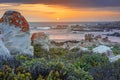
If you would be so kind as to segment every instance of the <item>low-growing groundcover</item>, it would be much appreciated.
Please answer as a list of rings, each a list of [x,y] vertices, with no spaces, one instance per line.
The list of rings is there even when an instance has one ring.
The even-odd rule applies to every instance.
[[[97,54],[81,52],[76,52],[75,50],[71,50],[71,51],[59,48],[51,48],[49,52],[48,52],[44,50],[38,45],[37,45],[35,46],[34,47],[35,49],[34,53],[35,51],[34,57],[29,56],[25,55],[21,55],[15,56],[12,58],[11,58],[4,60],[1,59],[0,62],[0,80],[109,80],[120,80],[119,78],[119,74],[120,72],[119,67],[120,61],[114,63],[110,63],[108,59],[104,56]]]

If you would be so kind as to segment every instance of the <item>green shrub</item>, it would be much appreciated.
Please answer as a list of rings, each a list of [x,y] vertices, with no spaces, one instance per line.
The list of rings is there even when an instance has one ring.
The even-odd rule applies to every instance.
[[[87,71],[93,67],[101,66],[107,64],[105,63],[109,62],[109,59],[106,57],[99,54],[94,54],[90,55],[86,54],[88,55],[83,55],[82,57],[77,59],[74,65],[78,68],[80,67],[81,68],[85,70],[86,71]]]
[[[70,52],[65,49],[61,48],[51,48],[49,53],[54,55],[58,55],[59,56],[64,55]]]
[[[10,68],[8,65],[6,65],[2,68],[4,69],[0,69],[0,80],[31,80],[32,79],[31,76],[30,72],[29,72],[23,67],[19,67],[15,69]]]
[[[116,55],[120,54],[120,46],[113,46],[112,50],[115,55]]]
[[[43,57],[47,59],[58,58],[60,56],[66,56],[64,55],[68,54],[72,52],[67,50],[66,49],[60,48],[50,48],[50,51],[48,53],[46,50],[42,49],[43,48],[39,45],[34,45],[34,56],[38,58],[42,58]]]
[[[38,58],[42,57],[46,57],[46,56],[48,53],[46,50],[42,49],[43,48],[39,45],[34,45],[34,56]]]
[[[108,58],[107,58],[104,56],[98,54],[94,54],[90,53],[82,52],[77,51],[77,49],[73,50],[70,51],[65,49],[59,48],[51,48],[49,52],[46,51],[41,48],[42,47],[38,45],[34,45],[34,53],[35,57],[33,57],[26,55],[22,55],[14,56],[14,57],[9,59],[3,60],[0,59],[0,80],[20,80],[93,80],[93,76],[94,78],[98,78],[94,75],[91,76],[90,73],[92,74],[92,72],[88,73],[91,69],[95,74],[97,72],[92,68],[96,68],[97,69],[102,67],[100,66],[105,66],[106,63],[109,63]],[[7,65],[6,67],[4,66]]]
[[[66,54],[66,59],[69,60],[75,60],[79,59],[84,55],[88,55],[86,54],[91,55],[94,53],[82,51],[76,51],[79,49],[76,48],[70,51],[72,52],[68,54]]]
[[[50,61],[46,61],[45,59],[33,59],[32,61],[28,61],[23,64],[23,66],[30,70],[32,77],[32,78],[36,80],[37,79],[41,79],[56,80],[79,80],[77,79],[84,80],[93,80],[92,76],[90,76],[88,72],[86,72],[80,68],[76,68],[72,63],[66,63],[68,62],[60,59],[54,59]]]
[[[32,57],[28,55],[24,55],[23,54],[15,56],[16,59],[22,61],[31,60],[32,58]]]

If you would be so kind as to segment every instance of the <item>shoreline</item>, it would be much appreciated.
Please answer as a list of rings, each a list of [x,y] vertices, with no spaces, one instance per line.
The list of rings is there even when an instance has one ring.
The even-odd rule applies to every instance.
[[[76,33],[71,32],[73,31],[67,32],[67,30],[65,29],[51,29],[47,30],[31,30],[30,34],[32,35],[33,33],[40,32],[45,32],[49,34],[50,38],[50,40],[52,40],[58,42],[63,42],[72,40],[81,41],[83,38],[84,40],[84,35],[87,34],[93,34],[97,36],[97,35],[101,35],[102,37],[106,37],[106,35],[110,40],[111,42],[115,42],[120,43],[120,37],[112,36],[107,36],[108,33],[109,34],[114,34],[112,33],[117,32],[119,31],[107,32],[82,32],[80,31]]]

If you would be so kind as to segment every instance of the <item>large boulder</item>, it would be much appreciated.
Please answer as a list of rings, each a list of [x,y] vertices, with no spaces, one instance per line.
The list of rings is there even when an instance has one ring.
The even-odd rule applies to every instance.
[[[30,33],[29,28],[28,22],[26,20],[19,12],[15,11],[6,11],[2,18],[0,20],[0,29],[2,33],[4,39],[4,43],[6,47],[7,47],[10,52],[10,53],[15,54],[24,54],[33,55],[33,47],[31,45]]]
[[[113,57],[114,55],[110,47],[103,45],[99,45],[98,47],[94,48],[93,47],[93,52],[96,53],[104,54],[105,56],[109,57]]]
[[[50,45],[50,41],[49,34],[44,32],[36,32],[38,33],[33,33],[31,37],[31,40],[34,45],[39,45],[44,49],[48,51],[49,51]]]

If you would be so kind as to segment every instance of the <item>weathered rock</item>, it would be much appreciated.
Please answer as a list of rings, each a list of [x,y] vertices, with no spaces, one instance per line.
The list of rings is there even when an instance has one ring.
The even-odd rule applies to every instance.
[[[105,42],[109,42],[110,41],[108,37],[106,37],[102,39],[104,43]]]
[[[95,48],[93,48],[93,52],[96,53],[104,54],[105,56],[110,57],[114,56],[113,52],[112,52],[111,48],[110,48],[107,46],[101,45]]]
[[[89,47],[103,45],[111,45],[113,42],[110,41],[108,37],[103,37],[100,35],[94,36],[96,35],[90,34],[86,34],[84,37],[83,43],[83,47]]]
[[[91,42],[93,40],[94,36],[93,34],[85,34],[85,41],[87,41]]]
[[[120,60],[120,55],[118,55],[116,56],[110,57],[109,60],[110,62],[114,62],[118,60],[119,58]]]
[[[0,23],[3,23],[7,25],[14,25],[15,27],[19,27],[22,29],[20,30],[24,32],[29,31],[29,26],[27,21],[26,20],[19,12],[15,11],[6,11],[3,16],[0,20]]]
[[[51,46],[49,47],[54,48],[63,48],[69,50],[75,46],[79,43],[79,41],[73,40],[70,40],[66,41],[59,41],[61,42],[57,41],[59,42],[55,41],[51,41]]]
[[[10,57],[11,57],[9,50],[6,48],[1,38],[0,39],[0,58],[2,59],[6,59]]]
[[[10,53],[17,54],[24,54],[33,55],[33,47],[31,45],[30,34],[29,30],[29,26],[26,20],[25,19],[19,12],[15,11],[7,11],[0,20],[0,29],[2,32],[3,37],[4,39],[4,43],[6,47],[7,47],[10,52]]]
[[[101,35],[99,35],[95,37],[95,40],[98,40],[102,38]]]
[[[48,51],[49,51],[50,45],[50,43],[49,34],[44,32],[39,32],[37,33],[33,33],[31,39],[32,43],[36,45],[37,43],[37,45],[41,45],[42,48]]]

